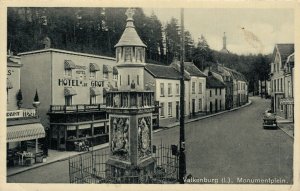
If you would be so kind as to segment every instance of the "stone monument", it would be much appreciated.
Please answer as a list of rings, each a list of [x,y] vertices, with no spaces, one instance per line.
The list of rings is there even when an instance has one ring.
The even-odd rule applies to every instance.
[[[114,177],[139,177],[137,178],[151,177],[155,167],[155,160],[152,156],[152,113],[154,110],[154,92],[145,90],[144,78],[145,52],[146,46],[141,40],[135,29],[133,21],[134,9],[129,8],[126,13],[127,17],[126,27],[118,43],[115,45],[117,66],[119,74],[118,79],[118,91],[111,91],[107,92],[106,105],[109,114],[110,128],[109,133],[110,155],[107,164],[107,176]]]

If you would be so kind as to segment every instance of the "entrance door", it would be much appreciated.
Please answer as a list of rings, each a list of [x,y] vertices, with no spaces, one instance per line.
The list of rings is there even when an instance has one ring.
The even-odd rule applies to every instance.
[[[176,101],[176,119],[179,119],[179,101]]]
[[[210,113],[212,113],[212,107],[213,109],[212,103],[211,101],[210,104]]]
[[[218,112],[218,103],[216,98],[215,101],[215,112]]]
[[[192,115],[195,115],[195,99],[192,99]]]

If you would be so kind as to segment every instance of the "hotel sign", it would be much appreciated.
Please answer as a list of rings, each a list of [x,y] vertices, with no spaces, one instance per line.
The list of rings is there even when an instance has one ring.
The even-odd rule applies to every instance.
[[[86,81],[74,79],[58,79],[58,84],[59,86],[76,87],[103,87],[104,85],[104,81],[90,81],[90,83],[89,85],[87,81]]]
[[[22,110],[17,110],[11,111],[7,111],[7,119],[18,118],[34,117],[36,116],[36,110],[34,109],[26,109]]]

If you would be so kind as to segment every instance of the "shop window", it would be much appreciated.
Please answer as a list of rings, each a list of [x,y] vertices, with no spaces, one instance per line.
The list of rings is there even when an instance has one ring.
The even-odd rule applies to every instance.
[[[179,84],[176,84],[176,94],[179,95],[179,90],[180,92],[179,85]]]
[[[103,73],[103,77],[104,79],[108,79],[108,73]]]
[[[172,114],[172,102],[169,102],[168,105],[168,116],[170,116],[171,118]]]
[[[168,83],[168,96],[171,96],[172,94],[172,84],[170,83]]]
[[[200,81],[199,86],[199,92],[197,93],[202,94],[202,83]]]
[[[70,69],[65,69],[64,72],[65,76],[70,77],[72,77],[72,70]]]
[[[192,82],[192,94],[195,94],[195,82]]]
[[[164,103],[160,103],[160,108],[161,106],[160,111],[160,116],[163,117],[164,117]]]
[[[160,83],[160,96],[163,97],[164,97],[164,83]]]
[[[199,111],[202,111],[202,99],[200,97],[199,101],[198,105],[199,103]]]
[[[90,71],[90,78],[95,78],[96,76],[96,71]]]
[[[65,105],[68,106],[72,105],[72,96],[65,96]]]
[[[96,104],[97,102],[97,96],[90,96],[90,104]]]

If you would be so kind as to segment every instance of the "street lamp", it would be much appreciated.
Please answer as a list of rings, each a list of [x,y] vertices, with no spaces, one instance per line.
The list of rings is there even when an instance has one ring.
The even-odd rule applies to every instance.
[[[185,147],[185,139],[184,120],[184,112],[185,106],[184,99],[185,95],[184,72],[184,24],[184,10],[185,9],[181,8],[181,42],[180,61],[180,109],[180,137],[179,144],[180,142],[179,159],[179,180],[180,184],[184,184],[184,177],[186,173],[186,166]]]

